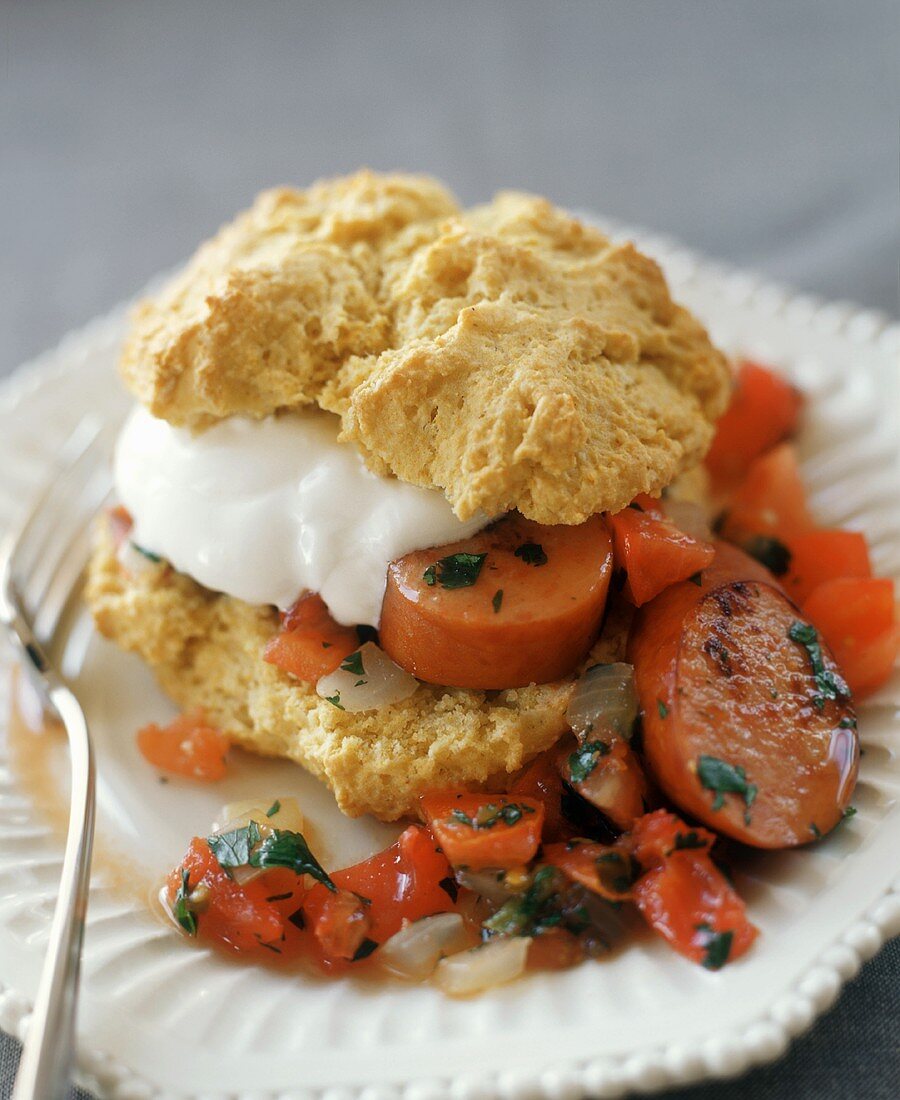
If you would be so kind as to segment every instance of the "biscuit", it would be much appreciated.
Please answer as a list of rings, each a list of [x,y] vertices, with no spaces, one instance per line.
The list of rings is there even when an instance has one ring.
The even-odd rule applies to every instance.
[[[369,812],[386,821],[415,814],[419,795],[428,790],[453,787],[505,786],[505,780],[535,754],[551,746],[567,728],[564,714],[575,680],[491,693],[421,685],[412,697],[374,712],[353,714],[341,711],[315,693],[314,686],[297,680],[262,660],[265,644],[280,629],[277,611],[210,592],[163,563],[136,577],[120,567],[107,521],[101,520],[89,568],[86,598],[100,632],[123,648],[139,654],[154,670],[164,691],[184,710],[201,706],[209,719],[241,746],[261,754],[288,758],[303,766],[331,789],[342,812],[353,817]]]
[[[514,509],[542,523],[577,523],[597,512],[620,509],[641,492],[657,493],[704,455],[728,395],[729,369],[696,319],[672,301],[659,267],[629,244],[617,244],[539,198],[510,192],[465,213],[439,184],[423,177],[361,173],[301,190],[270,191],[206,245],[157,298],[138,307],[122,356],[121,372],[133,392],[156,416],[197,429],[230,415],[262,416],[314,402],[341,416],[342,438],[356,446],[374,471],[444,492],[461,519]]]

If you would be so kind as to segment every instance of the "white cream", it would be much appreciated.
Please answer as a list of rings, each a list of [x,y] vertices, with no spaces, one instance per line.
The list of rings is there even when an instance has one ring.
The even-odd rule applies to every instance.
[[[485,516],[461,523],[442,494],[370,473],[354,446],[337,442],[337,418],[316,410],[260,420],[230,418],[197,435],[173,427],[138,407],[129,417],[117,443],[113,474],[119,498],[135,520],[134,540],[207,587],[251,603],[289,607],[304,590],[318,591],[339,623],[378,625],[389,562],[411,551],[441,545],[469,536],[488,522]]]

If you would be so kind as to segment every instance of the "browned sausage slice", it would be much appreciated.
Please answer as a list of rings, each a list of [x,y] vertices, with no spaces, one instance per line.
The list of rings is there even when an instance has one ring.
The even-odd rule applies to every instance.
[[[719,542],[714,563],[701,574],[700,585],[687,581],[670,587],[638,612],[629,645],[644,722],[644,752],[651,772],[672,803],[718,831],[754,846],[769,848],[790,847],[819,838],[839,823],[855,786],[859,752],[855,715],[832,654],[765,569],[734,547]]]

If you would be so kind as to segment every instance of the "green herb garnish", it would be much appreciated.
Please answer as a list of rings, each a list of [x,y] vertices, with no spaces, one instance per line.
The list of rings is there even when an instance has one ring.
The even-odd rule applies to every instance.
[[[160,563],[162,560],[161,556],[145,548],[132,540],[131,541],[131,545],[137,552],[150,561],[156,564]]]
[[[846,820],[856,815],[858,811],[855,807],[851,806],[847,806],[842,812],[842,820]]]
[[[817,840],[821,839],[823,835],[821,831],[815,823],[816,822],[810,822],[809,829],[813,837]]]
[[[733,939],[733,931],[716,932],[708,923],[703,922],[695,926],[697,931],[702,933],[701,946],[707,951],[701,965],[709,969],[717,970],[724,966],[728,960]]]
[[[518,547],[514,552],[515,556],[521,558],[525,564],[536,566],[541,566],[547,563],[548,559],[541,545],[533,542],[526,542]]]
[[[791,640],[803,646],[808,653],[814,681],[819,692],[811,698],[815,707],[820,710],[824,709],[827,700],[850,699],[850,691],[846,683],[839,674],[825,668],[821,647],[815,627],[796,619],[789,629],[788,635]]]
[[[181,881],[174,898],[172,912],[179,925],[191,936],[196,936],[198,929],[198,920],[196,915],[189,907],[188,901],[190,893],[189,878],[189,871],[182,867],[181,874]]]
[[[851,716],[844,716],[838,724],[840,729],[856,729],[858,724],[856,718]]]
[[[743,549],[767,568],[776,576],[782,576],[788,572],[792,556],[790,549],[781,541],[771,536],[757,535],[744,542]]]
[[[488,829],[494,827],[499,821],[511,827],[515,824],[526,814],[535,813],[534,808],[522,803],[509,802],[504,804],[487,803],[479,809],[473,817],[458,809],[452,810],[450,814],[451,820],[468,826],[474,829]]]
[[[355,651],[346,657],[340,665],[340,669],[358,677],[366,675],[363,665],[362,656],[360,651]]]
[[[495,614],[500,611],[503,599],[503,590],[499,588],[495,593],[492,599],[492,606]]]
[[[696,850],[708,848],[709,842],[699,837],[698,833],[694,830],[691,830],[686,833],[676,832],[674,846],[667,854],[671,855],[673,852],[683,850]]]
[[[338,691],[332,696],[327,696],[323,698],[338,709],[343,711],[346,710],[340,700],[340,691]]]
[[[207,837],[207,843],[219,864],[224,868],[230,868],[244,866],[249,863],[251,851],[259,842],[261,838],[260,830],[256,821],[251,820],[246,827],[240,828],[221,834],[215,834]]]
[[[668,715],[669,711],[667,706],[661,699],[657,699],[657,705],[658,713],[661,719],[665,719]]]
[[[583,782],[595,768],[600,758],[610,753],[610,745],[602,741],[594,741],[585,743],[568,757],[568,764],[570,776],[570,782],[575,783]]]
[[[637,863],[632,857],[620,852],[608,851],[597,857],[596,862],[599,880],[604,887],[614,893],[623,894],[627,893],[640,875],[640,869]]]
[[[424,571],[423,578],[430,587],[438,583],[444,588],[455,589],[475,585],[487,554],[456,553],[440,559]]]
[[[334,892],[337,888],[324,870],[312,854],[304,837],[300,833],[275,829],[250,855],[248,861],[250,866],[265,869],[273,867],[288,867],[297,875],[308,874]]]
[[[276,800],[270,807],[266,812],[266,815],[269,819],[279,812],[281,808],[280,800]]]
[[[704,788],[716,792],[712,806],[712,810],[720,810],[724,804],[725,793],[736,793],[743,797],[747,811],[745,815],[745,823],[749,824],[749,810],[757,796],[758,788],[754,785],[747,782],[745,769],[738,765],[734,765],[713,756],[700,754],[697,764],[697,774]]]

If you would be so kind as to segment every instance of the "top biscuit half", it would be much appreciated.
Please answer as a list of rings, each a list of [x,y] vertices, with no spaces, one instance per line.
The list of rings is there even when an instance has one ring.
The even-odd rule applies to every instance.
[[[515,510],[540,523],[578,524],[594,513],[620,510],[642,492],[656,494],[703,458],[728,397],[730,374],[725,360],[694,316],[673,302],[659,267],[628,243],[616,243],[540,198],[507,191],[486,205],[462,211],[451,194],[430,178],[365,172],[299,189],[270,190],[202,247],[158,295],[136,307],[120,366],[129,389],[156,417],[197,430],[234,415],[258,418],[314,404],[340,416],[341,438],[357,446],[371,470],[444,492],[460,519]]]

